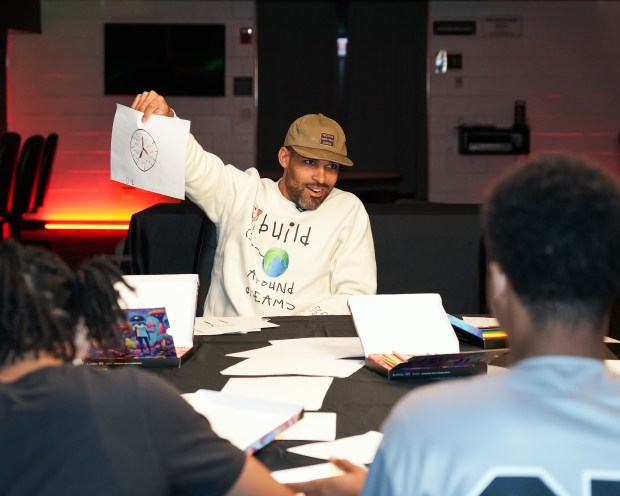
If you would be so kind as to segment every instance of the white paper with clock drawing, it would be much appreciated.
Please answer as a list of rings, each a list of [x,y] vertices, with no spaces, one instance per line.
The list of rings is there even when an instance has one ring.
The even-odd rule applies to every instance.
[[[145,124],[141,120],[143,113],[117,103],[117,108],[113,124],[111,147],[111,179],[141,189],[180,199],[185,199],[185,158],[191,121],[154,115]]]

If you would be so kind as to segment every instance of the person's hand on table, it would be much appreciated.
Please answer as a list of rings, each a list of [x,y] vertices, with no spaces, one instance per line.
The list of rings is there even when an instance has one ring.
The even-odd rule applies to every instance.
[[[138,94],[131,105],[132,109],[137,110],[144,113],[141,121],[145,122],[153,115],[159,115],[171,117],[174,117],[174,113],[171,108],[163,97],[154,91],[146,91],[141,94]]]
[[[365,482],[367,471],[363,468],[354,464],[347,460],[333,458],[329,461],[343,471],[343,475],[298,483],[290,483],[285,485],[297,493],[301,493],[307,496],[321,496],[328,495],[351,496],[358,496],[361,492]]]

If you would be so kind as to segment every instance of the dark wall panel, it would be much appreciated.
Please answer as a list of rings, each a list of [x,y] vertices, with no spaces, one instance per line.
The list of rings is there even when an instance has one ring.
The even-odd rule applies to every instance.
[[[376,170],[394,172],[401,174],[400,191],[413,194],[418,199],[427,199],[427,116],[426,93],[427,2],[384,1],[380,2],[352,1],[349,5],[348,31],[349,43],[345,75],[344,102],[345,106],[343,124],[346,129],[352,156],[356,157],[356,165],[362,170]]]
[[[257,166],[262,169],[279,169],[276,155],[283,142],[288,127],[297,117],[309,113],[321,113],[334,118],[337,53],[336,46],[337,14],[335,1],[299,1],[291,2],[258,0],[256,4],[257,11],[258,115],[257,145],[258,155]]]
[[[8,28],[41,33],[41,15],[40,0],[3,0],[0,4],[0,28]]]
[[[0,133],[7,132],[7,97],[6,66],[4,62],[6,60],[8,29],[15,29],[34,32],[41,33],[41,17],[40,0],[3,0],[0,4],[0,59],[3,63],[0,63]]]

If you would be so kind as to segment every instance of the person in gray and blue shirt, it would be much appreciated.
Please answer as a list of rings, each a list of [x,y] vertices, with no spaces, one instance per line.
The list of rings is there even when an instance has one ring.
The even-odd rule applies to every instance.
[[[581,158],[560,154],[538,156],[515,168],[494,187],[485,203],[483,216],[488,255],[488,291],[490,308],[508,333],[513,365],[508,371],[488,376],[452,381],[413,390],[397,404],[383,426],[384,439],[367,474],[343,460],[334,460],[346,475],[297,485],[292,488],[312,494],[417,495],[498,495],[515,494],[604,496],[620,493],[620,379],[605,366],[603,337],[608,327],[610,309],[620,290],[620,187],[615,178]]]

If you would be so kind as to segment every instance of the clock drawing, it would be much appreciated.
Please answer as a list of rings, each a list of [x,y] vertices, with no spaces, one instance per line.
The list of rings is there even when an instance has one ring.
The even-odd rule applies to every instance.
[[[152,168],[155,164],[157,159],[158,151],[156,143],[153,137],[144,129],[137,129],[133,134],[130,141],[130,153],[137,167],[141,170],[145,172]]]

